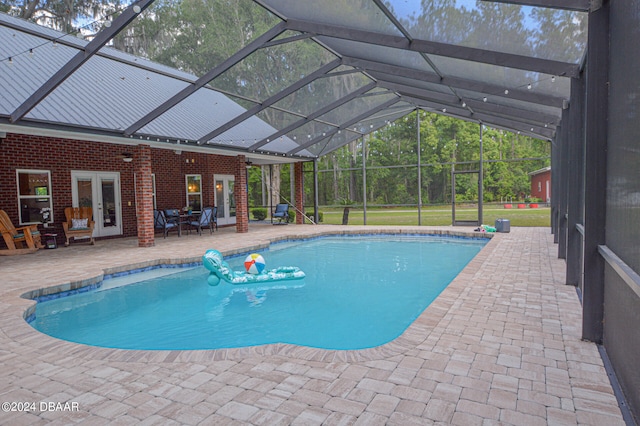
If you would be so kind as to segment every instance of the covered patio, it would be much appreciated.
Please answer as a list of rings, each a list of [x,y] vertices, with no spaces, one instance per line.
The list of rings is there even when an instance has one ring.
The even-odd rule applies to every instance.
[[[514,228],[509,234],[496,234],[480,253],[402,336],[380,347],[356,351],[331,351],[280,344],[238,349],[202,351],[128,351],[84,346],[55,339],[33,330],[22,317],[33,302],[19,298],[21,294],[49,286],[66,288],[72,282],[90,282],[104,273],[163,262],[178,263],[198,259],[207,248],[217,248],[228,254],[262,246],[279,239],[345,233],[468,233],[468,228],[317,226],[286,226],[252,225],[248,234],[238,234],[229,227],[211,237],[188,236],[157,241],[156,247],[139,248],[135,238],[104,241],[94,246],[73,246],[64,250],[41,251],[27,258],[0,258],[2,272],[0,334],[3,392],[5,401],[78,402],[78,411],[2,412],[2,423],[39,425],[52,423],[131,424],[143,421],[148,424],[396,424],[400,425],[440,423],[466,425],[493,423],[524,425],[625,424],[596,344],[581,340],[581,306],[574,287],[564,285],[564,261],[558,260],[552,234],[541,228]]]

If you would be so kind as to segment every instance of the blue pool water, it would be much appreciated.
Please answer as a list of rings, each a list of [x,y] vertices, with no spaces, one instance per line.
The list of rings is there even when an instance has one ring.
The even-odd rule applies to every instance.
[[[305,279],[264,284],[232,285],[224,282],[214,287],[207,285],[208,270],[201,266],[138,282],[109,289],[109,279],[99,289],[38,303],[32,326],[42,332],[61,339],[96,346],[129,349],[213,349],[251,346],[273,343],[286,343],[328,349],[360,349],[378,346],[397,338],[423,311],[482,248],[487,240],[433,237],[370,237],[322,238],[313,240],[275,244],[262,253],[268,269],[280,266],[298,266],[307,274]],[[227,260],[235,270],[242,270],[244,255]]]

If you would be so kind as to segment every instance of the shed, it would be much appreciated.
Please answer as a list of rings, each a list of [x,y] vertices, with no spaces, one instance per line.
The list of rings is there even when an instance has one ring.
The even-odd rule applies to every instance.
[[[551,167],[546,167],[529,173],[531,184],[531,189],[530,193],[531,197],[539,198],[542,202],[549,203],[551,200]]]

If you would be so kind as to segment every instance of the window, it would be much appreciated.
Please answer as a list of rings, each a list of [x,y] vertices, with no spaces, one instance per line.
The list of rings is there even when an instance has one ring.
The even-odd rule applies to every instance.
[[[541,192],[542,190],[541,181],[538,181],[538,192]]]
[[[201,175],[186,175],[186,182],[187,204],[193,211],[197,212],[201,211],[202,202],[201,181]]]
[[[51,189],[51,180],[50,171],[46,170],[17,170],[17,181],[20,224],[31,224],[36,223],[51,222],[53,217]]]

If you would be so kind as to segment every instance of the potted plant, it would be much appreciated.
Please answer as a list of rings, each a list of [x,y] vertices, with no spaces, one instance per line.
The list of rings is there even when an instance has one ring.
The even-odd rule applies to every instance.
[[[539,206],[539,199],[537,198],[531,198],[530,201],[529,207],[532,208],[538,208]]]
[[[51,210],[49,207],[44,207],[46,208],[41,208],[39,213],[42,217],[42,222],[43,224],[47,224],[50,222],[50,218]]]

